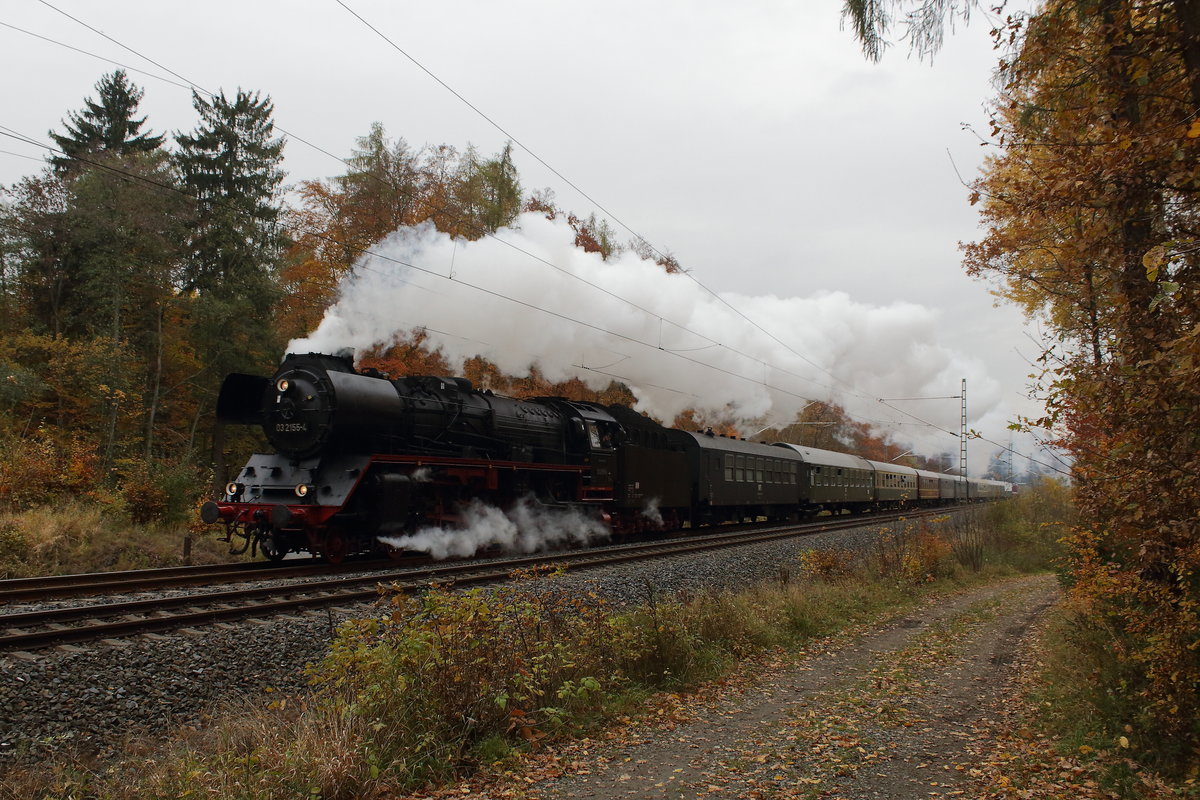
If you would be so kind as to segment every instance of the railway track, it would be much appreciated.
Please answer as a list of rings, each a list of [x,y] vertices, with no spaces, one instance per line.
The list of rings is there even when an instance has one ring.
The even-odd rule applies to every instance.
[[[0,580],[0,604],[4,604],[104,594],[116,594],[161,589],[317,575],[336,571],[353,572],[385,568],[392,562],[385,560],[350,562],[335,567],[319,559],[298,559],[280,562],[247,562],[188,566]]]
[[[487,562],[461,562],[341,576],[287,586],[252,587],[168,597],[93,604],[0,615],[0,651],[27,651],[52,646],[121,638],[132,635],[198,627],[223,622],[300,612],[321,607],[352,605],[377,600],[381,584],[410,591],[449,581],[462,586],[504,581],[514,570],[541,565],[565,565],[570,569],[590,569],[637,560],[732,547],[821,532],[893,522],[899,520],[948,513],[939,509],[841,518],[832,517],[804,524],[673,537],[653,542],[501,559]],[[284,570],[278,568],[267,570],[268,577],[283,577]],[[239,575],[254,571],[247,568],[234,571]]]

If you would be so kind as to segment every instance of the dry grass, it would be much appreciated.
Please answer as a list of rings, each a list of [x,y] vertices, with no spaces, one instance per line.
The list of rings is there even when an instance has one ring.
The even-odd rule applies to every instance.
[[[191,797],[274,798],[278,797],[379,798],[440,783],[545,738],[569,737],[632,709],[650,693],[695,685],[719,675],[735,661],[908,609],[930,592],[1011,574],[1011,567],[983,565],[977,572],[955,564],[950,543],[940,538],[937,525],[899,531],[880,546],[882,551],[862,560],[843,554],[802,559],[780,571],[780,579],[741,591],[667,597],[648,588],[643,606],[619,611],[549,580],[510,585],[488,593],[435,591],[419,599],[397,595],[390,615],[345,625],[327,660],[314,670],[315,694],[305,704],[233,709],[219,716],[206,732],[149,758],[138,757],[100,772],[59,765],[10,775],[28,796],[96,798],[100,800]]]
[[[192,534],[192,563],[214,563],[231,560],[225,546],[210,537],[197,537],[186,524],[132,524],[104,511],[94,503],[69,502],[20,512],[0,513],[0,579],[31,576],[119,570],[183,564],[184,538]]]

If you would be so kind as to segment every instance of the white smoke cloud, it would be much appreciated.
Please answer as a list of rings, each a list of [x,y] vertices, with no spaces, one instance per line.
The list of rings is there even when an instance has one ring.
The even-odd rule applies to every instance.
[[[562,545],[579,546],[606,539],[611,535],[608,529],[599,519],[587,516],[575,510],[543,507],[527,496],[506,512],[474,499],[462,511],[464,526],[454,528],[426,527],[412,534],[396,537],[380,537],[378,541],[395,548],[429,553],[436,560],[470,557],[487,548],[498,547],[502,552],[527,554]]]
[[[857,302],[844,292],[795,297],[723,295],[724,303],[685,275],[668,273],[628,252],[607,261],[574,247],[574,233],[566,224],[529,213],[519,218],[517,227],[475,242],[456,241],[427,224],[399,230],[371,249],[342,283],[339,299],[310,337],[289,343],[289,352],[332,352],[348,346],[360,352],[423,328],[456,371],[466,358],[481,354],[509,374],[524,375],[535,363],[551,381],[576,377],[599,389],[615,377],[629,385],[640,408],[667,422],[686,407],[734,417],[750,432],[764,425],[786,425],[810,399],[832,400],[922,452],[957,451],[956,440],[878,403],[875,399],[957,394],[962,377],[969,381],[971,426],[987,420],[990,438],[1003,436],[1004,411],[998,407],[1002,391],[981,360],[951,347],[955,332],[943,329],[938,311],[905,301],[879,307]],[[953,401],[896,404],[947,431],[958,432],[960,407]],[[972,464],[977,468],[985,464],[991,446],[974,446]],[[765,335],[742,315],[772,334]]]
[[[649,520],[655,527],[660,528],[664,527],[664,521],[660,509],[660,502],[659,498],[655,497],[649,500],[641,512],[641,516]]]

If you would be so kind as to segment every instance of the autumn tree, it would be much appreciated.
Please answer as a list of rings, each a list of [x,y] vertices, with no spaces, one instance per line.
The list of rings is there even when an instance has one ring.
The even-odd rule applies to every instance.
[[[164,321],[167,306],[176,305],[184,222],[188,215],[167,153],[160,147],[164,137],[141,132],[146,119],[135,116],[143,93],[119,70],[97,82],[98,100],[87,99],[82,111],[69,113],[64,134],[50,133],[62,152],[50,157],[50,169],[23,180],[8,194],[12,199],[3,213],[10,230],[5,238],[14,296],[21,311],[23,341],[10,340],[12,353],[65,353],[64,348],[36,346],[29,336],[70,337],[96,368],[80,367],[98,380],[69,389],[76,395],[97,396],[98,404],[81,417],[67,413],[77,404],[60,395],[56,399],[51,420],[88,433],[99,442],[102,469],[111,470],[119,457],[136,451],[148,456],[156,427],[156,399],[161,381],[162,352],[168,335]],[[55,394],[48,376],[57,367],[51,363],[13,365],[41,378],[20,396],[20,405],[35,418],[41,393]]]
[[[282,333],[291,338],[311,331],[335,296],[338,282],[367,251],[400,227],[430,222],[440,231],[472,241],[512,223],[522,208],[521,187],[509,145],[492,158],[483,159],[471,145],[462,153],[450,145],[428,146],[415,150],[402,138],[391,140],[381,124],[375,123],[367,135],[359,138],[347,161],[347,171],[331,180],[303,182],[299,188],[302,204],[288,218],[294,244],[288,252],[282,276],[288,296],[283,300]],[[382,351],[371,356],[395,371],[407,357],[417,369],[423,362],[410,347],[423,337],[410,337],[391,352]]]
[[[167,322],[182,301],[176,292],[182,272],[184,239],[189,208],[181,194],[157,188],[171,185],[173,175],[166,153],[159,151],[120,158],[106,157],[105,169],[83,169],[70,181],[67,220],[80,281],[78,296],[87,307],[79,327],[86,338],[104,342],[105,364],[102,466],[110,467],[123,444],[140,447],[147,458],[153,449],[163,374],[163,357],[169,332]],[[120,420],[145,420],[122,437]]]
[[[3,191],[6,201],[0,211],[7,286],[14,303],[15,316],[7,318],[13,329],[28,329],[54,336],[64,335],[76,322],[73,300],[79,276],[67,264],[68,237],[67,218],[67,183],[47,170],[44,174],[24,178],[13,187]]]
[[[12,409],[32,422],[48,423],[91,438],[99,449],[101,467],[108,475],[121,457],[150,454],[158,422],[156,402],[162,379],[163,356],[168,340],[179,335],[168,322],[183,303],[177,292],[188,206],[174,185],[175,175],[165,151],[93,153],[86,164],[25,179],[10,193],[13,201],[5,210],[5,220],[14,223],[6,239],[19,322],[4,332],[7,367],[15,377]],[[90,378],[61,385],[53,375],[66,364],[60,358],[68,359],[75,371]]]
[[[462,233],[467,239],[476,239],[510,225],[515,219],[521,208],[522,194],[516,167],[512,159],[512,145],[509,141],[500,153],[489,159],[481,159],[473,148],[469,148],[460,163],[456,194],[459,207],[466,218],[466,226]]]
[[[987,228],[983,240],[965,247],[968,271],[995,279],[1007,297],[1043,320],[1058,335],[1043,358],[1047,416],[1035,423],[1056,430],[1071,455],[1082,529],[1071,541],[1072,598],[1082,641],[1091,641],[1098,671],[1112,678],[1104,688],[1107,725],[1130,728],[1163,744],[1163,765],[1186,764],[1200,743],[1200,655],[1195,646],[1200,628],[1200,324],[1197,209],[1200,84],[1198,4],[1103,0],[1093,6],[1059,0],[1026,19],[1012,18],[996,35],[1016,50],[1002,65],[1005,89],[996,103],[992,133],[999,150],[973,189]]]

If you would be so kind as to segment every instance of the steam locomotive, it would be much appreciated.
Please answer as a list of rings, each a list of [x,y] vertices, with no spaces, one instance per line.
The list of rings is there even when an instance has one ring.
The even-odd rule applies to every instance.
[[[822,511],[851,512],[1000,498],[1012,490],[1005,484],[931,473],[843,454],[786,444],[767,445],[701,432],[668,429],[630,409],[551,397],[516,399],[474,389],[467,379],[418,376],[391,379],[375,370],[356,370],[349,354],[288,354],[272,378],[231,373],[222,384],[216,412],[221,423],[261,426],[274,452],[254,454],[219,500],[207,502],[200,511],[204,523],[222,525],[233,552],[257,551],[276,561],[290,552],[313,552],[336,564],[348,555],[388,549],[384,543],[432,526],[454,529],[473,500],[504,509],[519,502],[592,516],[617,535],[652,529],[668,530],[764,517],[773,520],[796,519]]]

